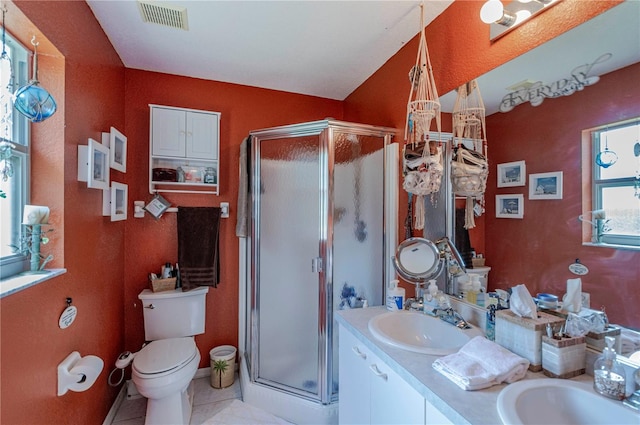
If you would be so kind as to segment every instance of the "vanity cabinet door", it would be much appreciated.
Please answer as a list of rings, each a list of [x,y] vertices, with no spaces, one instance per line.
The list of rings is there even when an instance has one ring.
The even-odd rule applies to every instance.
[[[339,326],[339,424],[370,424],[370,382],[372,374],[368,368],[371,354],[360,341],[342,326]]]
[[[425,399],[395,372],[368,349],[351,333],[340,325],[339,330],[339,424],[425,424]]]
[[[378,358],[373,355],[369,367],[372,375],[371,384],[371,424],[425,424],[425,399],[395,372]]]

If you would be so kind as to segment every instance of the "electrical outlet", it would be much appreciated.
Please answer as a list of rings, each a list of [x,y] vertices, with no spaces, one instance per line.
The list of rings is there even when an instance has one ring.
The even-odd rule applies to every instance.
[[[227,202],[222,202],[220,203],[221,213],[221,218],[228,218],[229,216],[229,203]]]
[[[585,292],[581,292],[581,306],[584,308],[590,308],[590,294]]]

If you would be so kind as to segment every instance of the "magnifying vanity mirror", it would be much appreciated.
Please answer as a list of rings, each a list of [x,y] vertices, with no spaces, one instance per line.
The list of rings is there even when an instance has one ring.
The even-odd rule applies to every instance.
[[[439,275],[442,271],[443,263],[440,258],[440,253],[436,245],[431,241],[425,238],[417,237],[412,237],[400,243],[393,258],[393,265],[400,276],[407,281],[415,283],[421,283]]]

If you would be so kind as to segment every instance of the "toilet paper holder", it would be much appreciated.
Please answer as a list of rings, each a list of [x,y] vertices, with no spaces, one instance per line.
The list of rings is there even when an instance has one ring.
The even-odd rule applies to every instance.
[[[104,363],[102,359],[96,356],[90,355],[83,357],[80,356],[79,352],[75,351],[67,356],[58,366],[58,390],[57,395],[61,396],[67,393],[68,390],[79,392],[89,389],[95,382],[103,369]]]

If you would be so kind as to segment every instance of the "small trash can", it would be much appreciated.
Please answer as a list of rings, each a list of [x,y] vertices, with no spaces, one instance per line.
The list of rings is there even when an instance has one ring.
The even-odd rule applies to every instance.
[[[210,352],[211,378],[211,386],[214,388],[226,388],[234,383],[236,348],[229,345],[214,347]]]

